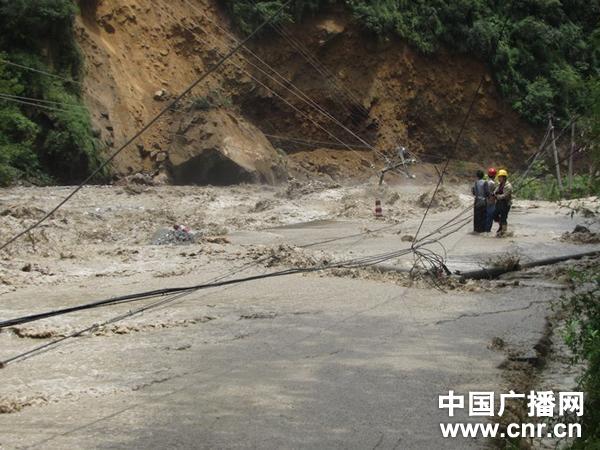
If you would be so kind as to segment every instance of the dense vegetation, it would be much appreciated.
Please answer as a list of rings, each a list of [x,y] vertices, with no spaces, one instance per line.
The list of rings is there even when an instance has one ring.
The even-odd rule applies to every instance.
[[[567,296],[564,300],[564,305],[568,314],[568,326],[566,336],[566,341],[573,351],[577,362],[585,362],[586,370],[581,378],[579,387],[585,394],[584,416],[580,418],[583,428],[583,437],[573,443],[573,448],[590,449],[600,447],[600,269],[596,267],[583,271],[573,271],[571,277],[574,284],[579,287],[573,295]]]
[[[534,123],[544,123],[550,113],[560,117],[569,117],[576,113],[587,112],[591,106],[586,97],[587,93],[600,78],[600,0],[514,0],[510,2],[490,0],[296,0],[276,19],[281,22],[299,20],[305,14],[328,7],[332,3],[343,4],[366,30],[380,37],[398,35],[423,52],[430,53],[443,46],[454,51],[474,53],[489,63],[502,93],[523,116]],[[264,18],[284,4],[285,0],[225,0],[240,27],[247,32]]]
[[[76,9],[73,0],[0,0],[0,91],[0,185],[6,185],[19,180],[24,180],[34,183],[60,182],[67,183],[81,180],[97,167],[99,160],[88,114],[81,100],[79,84],[23,69],[6,63],[1,60],[56,74],[68,79],[78,78],[82,65],[82,59],[73,37],[73,22]]]

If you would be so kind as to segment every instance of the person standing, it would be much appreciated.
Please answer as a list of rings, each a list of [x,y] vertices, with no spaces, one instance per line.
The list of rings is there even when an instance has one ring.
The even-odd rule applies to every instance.
[[[496,200],[496,216],[499,222],[499,228],[496,235],[500,237],[507,233],[507,219],[512,203],[512,197],[513,189],[511,184],[507,181],[508,173],[505,169],[498,170],[498,182],[494,192],[494,196]]]
[[[493,194],[496,186],[495,177],[496,179],[497,172],[495,168],[492,167],[488,169],[487,191],[488,195],[487,196],[486,216],[485,223],[485,232],[491,232],[493,224],[495,214],[496,206],[496,200]]]
[[[481,170],[477,170],[477,179],[472,188],[472,193],[474,197],[474,230],[477,234],[485,231],[486,210],[487,204],[487,183],[484,179],[484,172]]]

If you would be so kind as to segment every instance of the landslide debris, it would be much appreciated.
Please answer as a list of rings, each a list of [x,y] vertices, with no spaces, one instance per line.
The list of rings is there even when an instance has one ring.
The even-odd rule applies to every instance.
[[[418,154],[444,153],[460,124],[466,106],[465,92],[474,92],[485,66],[468,56],[441,51],[433,55],[424,55],[397,38],[382,44],[361,32],[348,14],[336,12],[319,14],[287,29],[290,38],[301,42],[345,87],[351,87],[357,98],[352,105],[340,100],[341,94],[323,75],[308,64],[288,42],[269,32],[253,42],[251,49],[349,129],[382,153],[389,154],[399,141]],[[265,137],[257,133],[257,140],[268,153],[265,164],[247,165],[254,153],[236,147],[232,154],[223,151],[225,139],[239,140],[238,122],[245,121],[266,134],[327,143],[298,146],[286,141],[277,142],[307,173],[333,177],[363,177],[385,162],[344,129],[334,130],[330,119],[316,112],[254,67],[244,54],[238,53],[145,135],[113,161],[116,173],[121,176],[162,171],[160,177],[164,182],[167,168],[173,163],[175,183],[235,183],[257,178],[267,182],[279,173],[279,168],[270,166],[273,149],[264,144]],[[215,0],[192,0],[194,9],[184,3],[155,0],[151,6],[127,0],[91,1],[94,7],[83,7],[76,28],[77,41],[86,59],[85,98],[98,137],[108,149],[107,153],[146,123],[172,99],[218,61],[230,48],[227,34],[236,35],[236,30],[227,19],[222,3]],[[536,131],[522,120],[501,97],[491,76],[487,76],[462,145],[452,157],[470,159],[477,155],[507,164],[520,157],[514,149],[529,148],[539,140]],[[231,114],[231,119],[219,117],[216,127],[226,126],[221,138],[202,136],[216,144],[183,143],[187,138],[177,136],[182,112],[189,104],[218,115]],[[349,151],[331,135],[358,147],[360,151]],[[223,175],[218,167],[231,167],[234,176]],[[200,139],[201,131],[195,131],[191,139]]]
[[[459,197],[454,193],[442,186],[438,190],[432,203],[431,200],[434,191],[427,192],[420,195],[417,202],[418,205],[423,208],[427,208],[431,203],[432,208],[442,209],[442,210],[455,208],[461,205]]]
[[[566,232],[561,236],[560,240],[567,242],[571,242],[581,244],[595,244],[600,243],[600,233],[590,231],[590,229],[586,227],[581,225],[577,225],[572,232]]]

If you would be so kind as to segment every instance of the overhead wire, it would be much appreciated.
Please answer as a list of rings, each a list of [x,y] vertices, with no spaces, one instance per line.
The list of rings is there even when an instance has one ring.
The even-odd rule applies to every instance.
[[[427,235],[416,241],[423,247],[435,243],[440,243],[441,240],[459,231],[471,222],[471,216],[460,218],[470,211],[471,206],[469,206],[444,224],[431,232]],[[557,164],[560,164],[572,156],[582,151],[586,147],[578,147],[569,154],[559,160]],[[525,185],[519,185],[519,179],[515,184],[516,189],[521,188],[536,179],[540,178],[541,176],[545,176],[545,174],[540,174],[529,179],[528,178]],[[434,239],[427,241],[424,240],[434,235],[440,233],[447,228],[451,228],[451,230]],[[555,166],[552,166],[547,170],[552,171]]]
[[[542,178],[547,176],[553,170],[558,166],[568,160],[571,156],[575,156],[576,154],[584,152],[587,146],[580,146],[575,148],[571,151],[565,156],[552,165],[546,168],[545,173],[538,174],[527,178],[522,178],[518,180],[518,183],[515,183],[515,189],[519,189],[529,185],[534,181]]]
[[[322,76],[326,82],[342,95],[338,101],[343,104],[352,112],[352,108],[355,104],[361,112],[368,112],[357,98],[347,92],[345,89],[341,88],[334,77],[320,66],[318,61],[309,53],[307,49],[300,44],[280,26],[275,24],[270,27],[294,48],[295,48],[298,52],[318,74]]]
[[[4,58],[0,57],[0,62],[5,64],[25,70],[41,74],[70,83],[81,85],[83,85],[83,82],[75,80],[65,77],[46,71],[28,66],[11,61]]]
[[[83,110],[71,110],[34,102],[27,101],[15,98],[6,97],[0,94],[0,101],[4,101],[25,106],[30,106],[42,109],[49,111],[62,112],[81,114],[85,114]]]
[[[304,139],[294,137],[286,136],[274,135],[267,133],[262,133],[267,137],[277,141],[297,143],[301,144],[314,145],[320,145],[330,147],[337,147],[341,145],[341,144],[335,142]],[[362,145],[352,145],[353,148],[368,149],[369,147]]]
[[[444,224],[416,241],[424,245],[428,245],[457,232],[469,223],[470,223],[471,217],[462,217],[471,210],[471,206],[469,206],[463,210]],[[526,180],[525,185],[519,185],[523,178],[518,178],[514,185],[516,189],[522,188],[534,180],[547,175],[545,174],[540,174]],[[584,147],[579,147],[559,160],[557,164],[561,164],[572,156],[584,150]],[[439,233],[447,228],[451,228],[454,227],[451,232],[444,234],[435,240],[425,241],[425,240],[434,235]],[[556,164],[548,168],[550,172],[555,168]],[[563,131],[571,125],[569,124],[563,129]]]
[[[230,64],[245,72],[250,77],[258,84],[270,92],[299,114],[308,120],[346,148],[361,158],[363,158],[363,155],[361,155],[349,145],[329,130],[315,120],[307,113],[303,111],[280,94],[267,85],[252,74],[242,66],[234,61],[230,61]],[[321,108],[320,110],[317,104],[316,108],[324,114],[329,117],[340,126],[352,134],[354,133]],[[180,21],[181,25],[189,31],[195,34],[195,32],[187,27]],[[261,69],[257,67],[264,74],[274,80],[274,78]],[[275,81],[288,90],[292,91],[284,85],[276,80]],[[375,173],[378,173],[371,165],[370,169]],[[376,152],[378,150],[372,149]],[[300,97],[297,93],[296,96]],[[171,15],[168,12],[167,15]]]
[[[65,102],[54,101],[43,99],[31,97],[23,96],[0,92],[0,96],[7,98],[13,98],[19,100],[30,101],[39,103],[43,104],[47,104],[63,106],[67,106],[79,109],[83,109],[87,111],[86,107],[80,104]]]
[[[209,17],[195,5],[188,0],[183,0],[185,4],[195,11],[224,34],[228,38],[235,42],[238,40],[235,36],[225,29],[218,24]],[[271,68],[277,76],[287,82],[291,82],[292,81],[282,75],[270,66],[266,61],[257,54],[250,48],[246,46],[244,50],[250,55],[258,61],[267,67]],[[348,108],[348,112],[352,112],[352,108]],[[365,110],[368,113],[369,112]]]
[[[10,102],[14,102],[53,111],[68,112],[72,112],[72,110],[60,107],[62,106],[76,108],[87,112],[87,107],[71,103],[52,101],[30,97],[10,95],[0,92],[0,100],[6,100]],[[262,133],[267,137],[277,141],[283,141],[311,145],[321,145],[331,147],[345,146],[338,143],[330,141],[323,141],[303,139],[294,137],[275,135]],[[169,135],[187,137],[184,133],[168,132]],[[360,145],[351,145],[352,148],[368,149],[368,147]],[[184,108],[177,108],[172,111],[184,111]],[[113,120],[112,125],[116,124]]]
[[[279,24],[273,23],[269,26],[273,29],[296,49],[316,71],[322,75],[336,89],[349,100],[351,106],[355,106],[364,112],[368,114],[368,110],[364,106],[361,101],[355,93],[344,85],[335,74],[322,63],[301,42],[296,39],[282,27]]]
[[[365,267],[405,255],[412,252],[433,269],[443,262],[443,259],[430,250],[422,248],[432,242],[439,242],[439,238],[428,242],[423,239],[430,237],[431,233],[423,238],[417,239],[420,230],[447,168],[449,160],[448,158],[445,165],[431,200],[416,233],[410,248],[351,260],[324,267],[296,269],[290,269],[259,276],[255,276],[238,279],[217,282],[181,288],[170,288],[173,290],[164,290],[160,292],[142,293],[143,298],[148,298],[151,293],[153,297],[157,295],[177,294],[186,295],[190,292],[211,287],[215,287],[273,277],[328,269],[332,268]],[[140,294],[135,294],[119,300],[109,299],[114,304],[127,303],[138,299]],[[456,141],[455,148],[459,141],[474,104],[473,100],[466,116]],[[456,219],[438,228],[438,232],[450,227],[461,225],[461,220]],[[457,231],[453,229],[445,233],[445,237]],[[483,81],[481,81],[476,93],[480,90]],[[85,305],[86,309],[100,305],[89,306]],[[86,329],[87,330],[93,329],[95,325]],[[177,104],[179,98],[172,103]],[[225,62],[224,58],[221,63]]]
[[[0,57],[0,63],[4,63],[10,66],[12,66],[28,72],[36,73],[56,79],[61,80],[66,83],[70,83],[80,85],[83,89],[87,85],[83,82],[54,73],[42,70],[29,66],[23,64],[19,64],[9,60]],[[118,92],[117,96],[120,97],[130,98],[139,101],[139,96],[132,95],[125,92]],[[106,82],[96,80],[94,83],[100,86],[104,86],[109,88],[114,89],[116,85]],[[97,97],[93,90],[86,90],[86,95],[93,97]],[[150,95],[153,94],[149,92],[146,94]]]
[[[351,134],[366,147],[372,150],[388,162],[387,156],[375,149],[372,145],[365,141],[359,136],[346,127],[328,112],[320,105],[319,105],[290,81],[278,72],[246,46],[243,46],[243,49],[272,71],[278,77],[286,83],[291,85],[291,87],[284,85],[260,68],[249,61],[249,64],[256,68],[271,79],[272,79],[280,85],[288,90],[305,102],[309,103],[316,109],[328,118]],[[79,84],[84,83],[41,70],[15,63],[1,58],[0,60],[14,66],[53,77],[68,82],[73,82]],[[213,22],[210,21],[226,33],[236,43],[240,42],[236,38]],[[194,9],[199,12],[198,8],[186,0],[183,0]],[[176,111],[181,110],[181,108],[170,107],[170,111]],[[192,30],[187,29],[195,35],[198,35]],[[354,148],[360,148],[355,145]]]
[[[365,267],[410,253],[411,249],[402,249],[402,250],[367,256],[334,263],[307,268],[295,268],[272,272],[265,274],[232,279],[223,279],[229,275],[222,276],[212,281],[189,286],[159,289],[109,298],[71,307],[58,309],[7,320],[0,322],[0,329],[37,321],[48,318],[102,307],[134,302],[165,295],[196,291],[270,278],[304,273],[308,273],[339,268],[348,268]]]
[[[178,300],[182,300],[186,296],[192,294],[194,290],[176,292],[170,294],[166,294],[167,299],[162,295],[157,294],[149,296],[145,299],[159,298],[160,299],[150,304],[117,316],[98,325],[93,325],[72,333],[70,335],[59,338],[47,344],[42,345],[30,350],[0,362],[0,367],[18,360],[23,360],[29,357],[49,350],[53,347],[68,339],[78,337],[93,330],[138,314],[147,311],[172,304]],[[396,226],[398,224],[391,224],[372,230],[367,230],[363,232],[310,243],[298,246],[301,248],[307,248],[335,241],[348,239],[359,236],[363,236],[374,233],[386,230]],[[258,265],[268,260],[271,257],[268,255],[259,259],[235,268],[222,275],[212,278],[204,283],[212,283],[220,281]],[[17,320],[5,321],[0,329],[42,319],[42,317],[35,318],[34,315],[30,315],[28,320]]]
[[[550,142],[546,143],[547,140],[553,130],[553,128],[548,127],[545,135],[539,148],[537,152],[529,158],[528,162],[531,161],[531,162],[523,173],[519,175],[513,183],[515,185],[519,183],[524,179],[525,179],[531,168],[539,156],[543,154],[550,145],[556,145],[556,143],[571,126],[577,120],[578,116],[574,115],[569,121]],[[557,164],[556,162],[551,168],[552,170],[558,165],[564,161],[564,159]],[[533,158],[533,161],[530,160]]]
[[[61,315],[98,307],[129,302],[131,300],[142,300],[157,297],[189,290],[192,291],[203,289],[218,287],[232,283],[227,281],[224,285],[221,281],[233,275],[239,273],[268,260],[271,257],[269,255],[241,266],[201,284],[192,286],[185,288],[167,288],[148,291],[141,293],[124,295],[102,300],[83,305],[56,310],[51,313],[40,313],[29,315],[15,319],[0,321],[0,329],[44,319],[57,315]],[[395,223],[375,229],[349,235],[339,236],[334,238],[322,240],[298,246],[298,248],[308,248],[324,244],[384,231],[397,226]],[[352,259],[347,263],[360,262],[360,259]],[[252,279],[242,281],[252,281]]]
[[[246,60],[249,64],[278,85],[291,93],[297,98],[311,107],[326,118],[330,120],[343,130],[349,134],[363,145],[370,149],[382,158],[384,161],[389,162],[387,156],[382,153],[360,136],[346,126],[312,98],[298,87],[295,83],[280,73],[262,58],[245,45],[242,49],[245,51],[265,67],[273,73],[273,76],[250,60]],[[207,19],[221,30],[235,43],[239,42],[236,37],[230,34],[209,18]],[[179,23],[188,31],[196,36],[199,34],[185,25],[181,19]],[[199,13],[199,9],[188,1],[190,0],[181,0],[186,4]],[[256,80],[247,70],[236,64],[236,66],[248,74]],[[224,42],[214,36],[210,36],[216,41]],[[179,20],[168,12],[167,14],[175,20]],[[266,88],[272,92],[272,89]]]

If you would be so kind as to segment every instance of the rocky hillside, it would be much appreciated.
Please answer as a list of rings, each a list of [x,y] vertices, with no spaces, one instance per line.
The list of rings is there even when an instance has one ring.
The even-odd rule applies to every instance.
[[[383,41],[366,36],[343,11],[333,11],[285,28],[282,35],[270,29],[250,44],[251,50],[347,127],[384,154],[400,143],[424,157],[447,155],[485,66],[477,60],[443,51],[425,57],[397,38]],[[342,141],[361,148],[360,141],[283,88],[288,85],[247,52],[238,53],[117,159],[115,169],[120,175],[143,171],[175,182],[224,183],[239,181],[275,181],[285,176],[285,160],[273,147],[283,148],[290,155],[289,168],[303,167],[319,171],[344,160],[350,171],[363,172],[365,166],[383,164],[371,150],[341,152],[339,147],[321,143]],[[110,153],[229,50],[236,30],[226,12],[216,0],[154,0],[81,0],[75,35],[86,58],[85,97],[97,133]],[[496,163],[516,167],[537,144],[540,133],[522,120],[501,98],[490,74],[487,74],[466,132],[455,157],[485,164]],[[238,167],[242,167],[232,179],[211,178],[201,168],[209,165],[219,172],[233,164]],[[302,56],[298,41],[323,65],[315,68]],[[318,142],[314,144],[282,141],[280,136]]]

